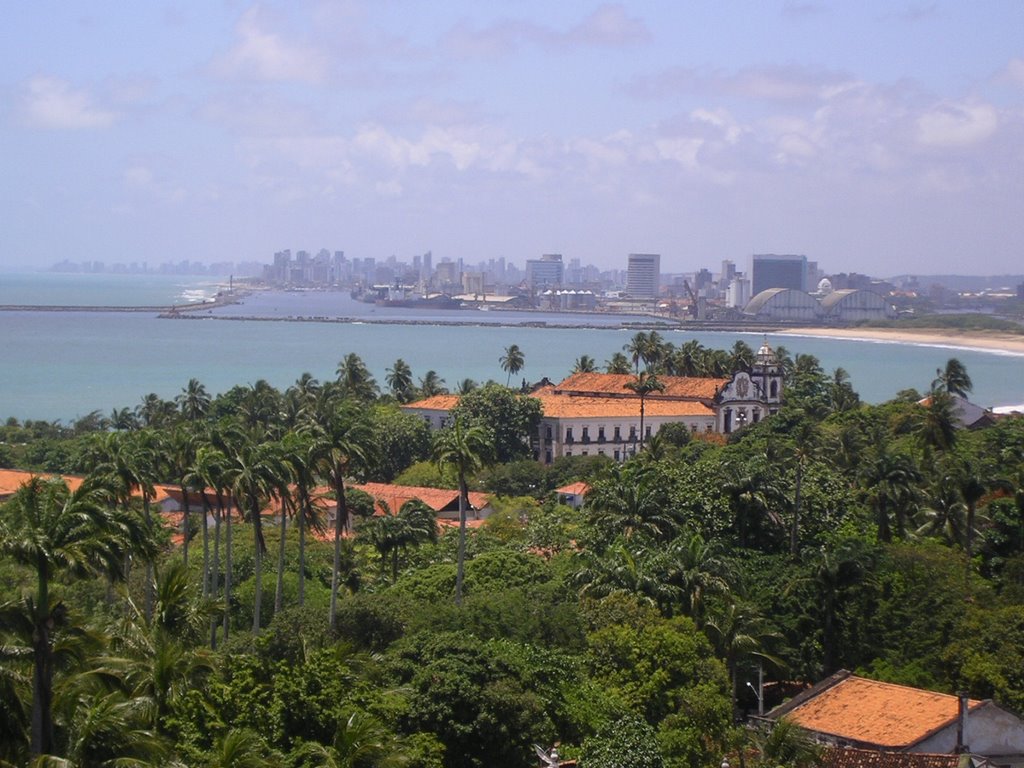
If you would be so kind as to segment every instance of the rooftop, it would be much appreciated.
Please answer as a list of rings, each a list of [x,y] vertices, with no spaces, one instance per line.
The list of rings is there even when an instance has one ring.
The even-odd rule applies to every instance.
[[[637,380],[634,374],[574,373],[553,388],[556,393],[592,394],[625,397],[637,397],[625,385]],[[664,376],[658,375],[658,381],[665,386],[664,392],[655,392],[647,396],[648,401],[673,398],[688,399],[713,399],[723,387],[731,380],[727,378],[707,378]]]
[[[785,716],[804,729],[849,741],[882,748],[899,749],[914,745],[957,719],[959,704],[956,696],[858,677],[842,670],[769,713],[768,717],[775,719]],[[970,711],[983,706],[984,701],[970,700]]]

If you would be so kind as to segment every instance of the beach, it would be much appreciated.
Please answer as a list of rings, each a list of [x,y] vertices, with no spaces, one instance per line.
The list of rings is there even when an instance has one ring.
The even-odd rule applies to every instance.
[[[801,328],[775,331],[772,335],[782,337],[787,336],[842,339],[854,341],[869,341],[919,345],[1003,352],[1018,355],[1024,355],[1024,336],[997,332],[969,332],[953,330],[872,328]]]

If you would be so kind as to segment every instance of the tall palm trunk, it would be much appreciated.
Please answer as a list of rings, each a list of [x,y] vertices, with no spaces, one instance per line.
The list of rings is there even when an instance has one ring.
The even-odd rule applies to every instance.
[[[281,506],[280,538],[279,543],[274,610],[274,615],[279,614],[283,607],[284,575],[285,567],[286,542],[287,522],[287,494],[282,493]]]
[[[222,636],[225,643],[229,637],[230,621],[230,609],[232,590],[232,573],[233,569],[232,532],[233,525],[231,517],[231,511],[235,501],[233,496],[229,494],[226,512],[225,551],[225,576],[224,589],[225,609],[223,617],[223,629]]]
[[[183,502],[182,527],[183,539],[182,552],[183,564],[187,570],[188,563],[190,532],[190,506],[188,490],[183,483],[180,487],[182,492]]]
[[[154,566],[152,558],[146,558],[144,601],[144,615],[148,624],[152,621],[155,601],[155,581]],[[149,495],[144,488],[142,492],[144,517],[147,535],[153,536],[153,526]]]
[[[37,593],[32,641],[34,664],[33,674],[30,752],[33,757],[51,753],[54,743],[54,733],[52,713],[53,678],[52,644],[50,635],[51,615],[49,607],[48,584],[49,578],[47,564],[40,559],[37,568]]]
[[[790,545],[790,556],[795,559],[797,557],[799,546],[799,523],[801,510],[803,469],[802,462],[798,461],[796,468],[794,502],[794,514],[791,528]]]
[[[468,488],[466,482],[464,471],[460,469],[458,478],[459,488],[459,530],[455,600],[456,606],[461,605],[464,580],[464,572],[466,541]]]
[[[202,597],[208,597],[211,593],[210,587],[211,575],[210,553],[209,540],[209,519],[211,507],[204,488],[202,492],[203,508],[202,528],[203,546],[202,585]]]
[[[306,565],[305,558],[306,536],[306,517],[310,510],[308,494],[304,489],[300,489],[300,502],[301,508],[299,511],[297,520],[299,541],[298,548],[299,549],[298,556],[299,560],[298,565],[298,592],[297,597],[299,606],[304,606],[305,578],[305,573]]]
[[[347,503],[345,498],[344,477],[344,467],[339,463],[335,468],[335,492],[337,498],[334,531],[334,545],[329,620],[330,629],[335,629],[336,623],[338,593],[340,582],[341,558],[341,538],[343,529],[347,527],[348,517]]]
[[[262,528],[259,499],[257,490],[254,486],[249,489],[250,497],[250,518],[253,526],[254,548],[254,578],[255,582],[254,597],[254,606],[252,631],[254,635],[259,633],[261,625],[262,591],[262,572],[263,558],[266,548]]]
[[[221,523],[224,511],[221,494],[217,490],[217,507],[214,519],[214,541],[212,565],[210,572],[210,578],[209,595],[216,596],[218,589],[218,578],[220,562]],[[217,619],[216,615],[211,615],[210,624],[210,639],[211,649],[216,650],[217,640]],[[225,610],[228,608],[225,601]]]

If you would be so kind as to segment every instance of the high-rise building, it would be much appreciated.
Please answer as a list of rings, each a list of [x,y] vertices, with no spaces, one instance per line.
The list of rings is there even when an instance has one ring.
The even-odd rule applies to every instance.
[[[660,285],[660,254],[629,254],[628,259],[626,286],[626,293],[632,298],[654,298],[658,296]]]
[[[561,254],[543,254],[540,259],[529,259],[526,263],[527,284],[531,291],[542,290],[546,288],[556,288],[561,286],[563,282],[564,267]]]
[[[786,255],[764,254],[752,256],[752,290],[754,295],[771,288],[783,288],[807,291],[807,257],[802,255]]]

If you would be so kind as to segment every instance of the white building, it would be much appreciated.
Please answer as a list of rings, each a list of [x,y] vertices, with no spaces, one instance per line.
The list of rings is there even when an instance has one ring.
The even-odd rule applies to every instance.
[[[626,386],[637,379],[632,374],[575,373],[556,385],[545,385],[529,395],[540,401],[543,413],[534,443],[535,457],[546,464],[562,456],[604,455],[620,461],[636,453],[641,444],[654,435],[666,424],[683,423],[692,434],[727,434],[757,422],[777,411],[782,401],[783,376],[772,349],[766,343],[758,351],[755,364],[750,372],[738,372],[728,379],[658,376],[664,391],[650,393],[643,400],[643,421],[641,425],[641,398]],[[440,395],[403,406],[403,410],[422,416],[433,430],[447,425],[450,411],[459,402],[456,395]]]
[[[626,292],[631,298],[656,298],[660,290],[660,254],[629,254],[627,271]]]

